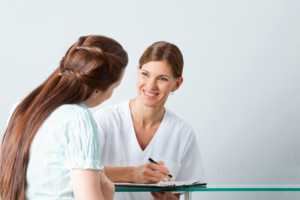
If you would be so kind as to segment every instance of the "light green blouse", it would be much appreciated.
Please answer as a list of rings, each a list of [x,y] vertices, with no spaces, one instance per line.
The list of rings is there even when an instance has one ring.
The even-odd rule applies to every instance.
[[[31,145],[30,152],[29,161],[26,174],[26,183],[27,181],[26,196],[26,200],[71,200],[75,200],[70,177],[70,169],[92,169],[100,171],[103,167],[100,163],[100,157],[101,157],[96,133],[97,127],[92,115],[84,103],[80,103],[61,106],[51,113],[51,114],[44,122],[38,131]]]

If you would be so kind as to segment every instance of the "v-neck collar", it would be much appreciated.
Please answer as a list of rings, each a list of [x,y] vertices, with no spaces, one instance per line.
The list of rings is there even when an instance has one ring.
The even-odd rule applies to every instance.
[[[133,138],[134,138],[135,142],[134,142],[137,147],[141,153],[145,153],[149,148],[149,147],[158,136],[157,136],[160,132],[161,127],[165,124],[164,123],[166,116],[167,111],[165,107],[165,112],[162,120],[156,132],[147,146],[143,151],[142,149],[137,139],[137,138],[134,127],[133,122],[133,121],[130,108],[129,104],[130,100],[127,103],[127,110],[129,114],[130,121],[128,121],[132,124],[130,124],[131,130],[129,131]]]

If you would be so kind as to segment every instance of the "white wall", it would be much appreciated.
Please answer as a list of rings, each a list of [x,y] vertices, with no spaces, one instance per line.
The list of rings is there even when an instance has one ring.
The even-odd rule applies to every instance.
[[[101,34],[114,38],[122,44],[129,54],[130,61],[123,81],[110,100],[101,106],[113,104],[136,96],[136,67],[140,56],[147,46],[157,41],[164,40],[174,43],[182,50],[185,59],[184,74],[184,82],[179,91],[169,98],[166,106],[186,121],[195,129],[203,158],[209,183],[214,184],[300,184],[300,105],[300,2],[289,0],[261,0],[243,1],[235,0],[197,1],[170,0],[134,1],[16,1],[8,1],[0,0],[0,7],[0,89],[1,95],[0,138],[4,133],[7,116],[12,103],[22,100],[25,96],[42,82],[57,66],[67,49],[82,35]],[[292,192],[271,193],[267,192],[225,192],[208,193],[193,193],[194,199],[226,199],[230,200],[251,199],[300,199],[300,193]]]

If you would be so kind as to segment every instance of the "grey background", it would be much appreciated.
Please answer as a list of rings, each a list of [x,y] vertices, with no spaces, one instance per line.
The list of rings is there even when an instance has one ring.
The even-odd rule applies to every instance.
[[[169,97],[166,107],[178,115],[192,126],[196,132],[209,184],[300,184],[300,124],[299,106],[300,100],[300,1],[284,0],[256,0],[248,1],[228,0],[194,1],[172,0],[132,1],[15,1],[0,0],[0,65],[1,69],[0,88],[1,95],[0,134],[1,139],[5,130],[7,117],[12,104],[21,100],[50,75],[57,66],[67,49],[82,35],[99,34],[111,37],[119,41],[128,52],[130,61],[123,82],[115,91],[112,98],[100,106],[110,105],[136,96],[136,66],[143,51],[154,42],[164,40],[176,44],[182,51],[185,61],[182,86],[174,95]],[[206,192],[208,193],[193,193],[194,199],[226,199],[230,200],[251,199],[300,199],[300,193],[292,192]]]

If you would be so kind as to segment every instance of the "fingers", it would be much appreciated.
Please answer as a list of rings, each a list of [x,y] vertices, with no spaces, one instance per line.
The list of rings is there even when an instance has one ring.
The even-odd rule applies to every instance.
[[[163,173],[149,169],[145,171],[144,176],[150,176],[158,178],[160,180],[168,177],[167,176],[167,175]]]
[[[104,179],[105,177],[104,170],[101,170],[100,173],[100,180]]]
[[[147,176],[145,177],[148,183],[157,183],[161,181],[161,179],[153,176]]]
[[[110,185],[113,191],[115,191],[115,186],[113,182],[112,181],[108,181],[110,182]],[[108,180],[109,180],[109,179],[108,178]]]
[[[137,183],[148,184],[152,184],[157,183],[161,181],[161,178],[160,178],[153,176],[148,175],[144,175],[140,177]]]
[[[105,174],[105,172],[106,171],[102,170],[100,172],[100,183],[104,185],[102,186],[109,185],[111,183],[110,179],[107,178]]]
[[[168,169],[165,165],[157,165],[153,163],[148,163],[148,167],[152,169],[153,170],[155,170],[161,172],[165,174],[170,174],[170,173]]]
[[[165,178],[161,180],[164,182],[170,182],[172,180],[168,177]]]
[[[164,192],[150,192],[152,196],[156,199],[164,199],[166,195],[166,193]]]
[[[148,183],[152,184],[157,183],[161,181],[166,182],[171,182],[169,181],[165,181],[167,180],[163,179],[153,176],[147,176],[149,175],[143,177],[144,182],[143,180],[143,183],[150,184]]]
[[[159,165],[152,163],[148,163],[144,165],[136,167],[133,174],[135,182],[138,183],[156,183],[166,178],[168,180],[167,174],[169,174],[169,171],[162,161],[158,161]]]
[[[158,197],[154,192],[150,192],[151,195],[156,199],[158,199]]]
[[[158,161],[156,162],[160,165],[164,165],[166,164],[162,161]]]
[[[101,190],[104,195],[105,191],[105,190],[107,186],[107,184],[104,173],[101,169],[100,176],[100,184]]]

